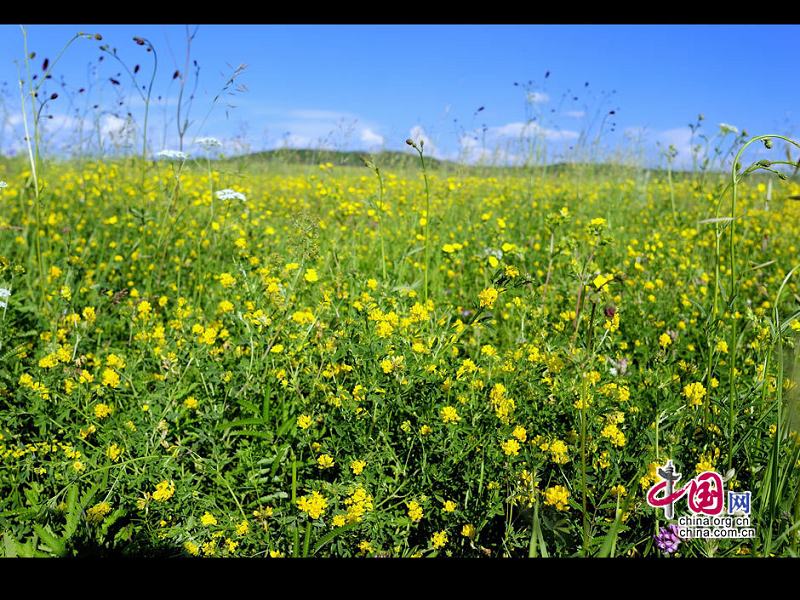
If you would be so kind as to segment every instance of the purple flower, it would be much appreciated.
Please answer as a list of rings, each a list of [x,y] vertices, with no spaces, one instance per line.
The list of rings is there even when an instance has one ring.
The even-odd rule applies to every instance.
[[[675,552],[680,544],[681,540],[677,533],[678,531],[677,525],[673,524],[663,528],[659,532],[655,537],[656,545],[663,551],[668,554]]]

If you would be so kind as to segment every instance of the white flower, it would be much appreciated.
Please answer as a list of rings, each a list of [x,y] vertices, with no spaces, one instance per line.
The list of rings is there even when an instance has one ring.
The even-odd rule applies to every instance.
[[[215,138],[211,137],[200,137],[195,142],[196,144],[203,147],[208,150],[213,148],[222,147],[222,142]]]
[[[721,133],[725,134],[729,133],[738,134],[739,132],[738,127],[725,123],[719,123]]]
[[[6,288],[0,288],[0,298],[6,298],[10,297],[12,291]]]
[[[7,187],[7,183],[4,181],[0,180],[0,189],[5,188]]]
[[[164,150],[158,152],[157,156],[165,158],[172,160],[178,160],[185,161],[188,157],[186,153],[180,151],[170,150]]]
[[[216,194],[217,198],[221,200],[231,200],[236,199],[245,202],[246,200],[246,196],[239,192],[230,189],[217,190]]]

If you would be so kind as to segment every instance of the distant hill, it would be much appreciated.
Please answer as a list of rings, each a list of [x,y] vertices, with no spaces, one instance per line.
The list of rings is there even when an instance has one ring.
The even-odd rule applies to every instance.
[[[414,152],[383,151],[372,155],[368,152],[285,148],[258,152],[222,159],[224,161],[240,161],[256,163],[260,162],[301,165],[315,165],[329,162],[335,166],[347,166],[364,167],[361,157],[371,157],[381,167],[393,169],[418,168],[420,163],[418,155]],[[445,161],[425,156],[426,166],[433,169],[448,168],[463,168],[463,165],[450,161]]]
[[[219,160],[224,163],[236,163],[243,166],[254,166],[259,164],[278,165],[314,166],[329,162],[335,166],[364,167],[361,157],[370,157],[380,168],[390,171],[397,170],[420,169],[419,156],[414,152],[384,151],[373,154],[361,151],[348,151],[313,149],[297,149],[283,148],[227,157]],[[617,173],[631,176],[646,170],[659,175],[667,174],[661,169],[646,169],[636,166],[629,166],[612,163],[583,163],[561,162],[544,165],[527,165],[465,164],[454,161],[437,159],[425,156],[426,167],[432,170],[467,172],[484,175],[539,172],[558,173],[590,172],[601,173],[613,170]],[[679,177],[683,174],[679,170],[672,174]]]

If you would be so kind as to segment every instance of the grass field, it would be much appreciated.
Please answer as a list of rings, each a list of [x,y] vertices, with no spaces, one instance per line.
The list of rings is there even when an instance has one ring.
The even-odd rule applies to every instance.
[[[775,179],[767,196],[767,179],[741,175],[734,190],[724,172],[706,177],[641,170],[592,169],[460,171],[408,166],[386,169],[377,157],[368,167],[220,162],[119,160],[44,162],[34,183],[29,162],[0,163],[0,285],[4,291],[0,332],[0,554],[13,555],[262,556],[644,556],[662,554],[653,539],[666,522],[644,499],[666,459],[673,459],[686,480],[711,468],[726,476],[727,489],[752,491],[754,540],[684,540],[676,554],[685,556],[796,555],[798,542],[800,491],[795,343],[800,330],[798,286],[791,274],[800,258],[800,185]]]

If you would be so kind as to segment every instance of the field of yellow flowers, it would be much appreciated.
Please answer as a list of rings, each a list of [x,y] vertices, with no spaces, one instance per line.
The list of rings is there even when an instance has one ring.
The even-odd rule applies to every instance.
[[[0,555],[289,556],[642,556],[662,554],[653,538],[665,521],[643,496],[668,457],[689,477],[711,467],[726,476],[729,489],[752,490],[755,540],[684,541],[678,555],[795,555],[800,514],[794,345],[800,325],[797,281],[787,276],[800,260],[800,203],[789,199],[800,186],[776,180],[768,201],[765,179],[745,178],[738,186],[736,221],[731,221],[727,183],[641,171],[428,171],[322,166],[271,169],[208,162],[52,161],[33,185],[29,167],[8,160],[0,168],[0,356]]]

